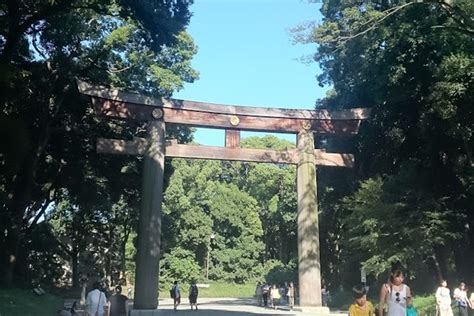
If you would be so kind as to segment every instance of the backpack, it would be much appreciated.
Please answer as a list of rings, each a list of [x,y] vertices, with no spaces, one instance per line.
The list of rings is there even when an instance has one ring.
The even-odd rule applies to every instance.
[[[175,298],[175,293],[176,295],[175,290],[175,286],[173,286],[170,290],[170,296],[171,298]]]

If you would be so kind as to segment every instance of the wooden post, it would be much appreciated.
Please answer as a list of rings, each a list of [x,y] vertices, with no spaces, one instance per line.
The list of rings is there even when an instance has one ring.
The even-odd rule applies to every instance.
[[[297,225],[298,223],[298,256],[299,260],[298,269],[299,282],[300,306],[305,307],[322,307],[321,290],[320,259],[319,228],[318,223],[317,197],[316,174],[314,151],[314,142],[312,130],[301,130],[298,135],[298,145],[299,161],[297,167],[297,184],[298,206]]]
[[[239,148],[240,146],[240,131],[238,130],[225,130],[225,147],[232,148]]]
[[[165,124],[163,120],[148,121],[148,138],[147,149],[145,154],[143,174],[142,204],[139,222],[135,280],[134,309],[142,310],[147,309],[156,309],[158,305],[158,284],[160,251],[161,223],[161,211],[163,195],[163,186],[165,147]]]

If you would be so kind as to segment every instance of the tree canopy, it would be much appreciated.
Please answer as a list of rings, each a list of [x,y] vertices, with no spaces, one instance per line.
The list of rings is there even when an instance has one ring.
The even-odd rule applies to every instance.
[[[67,254],[74,257],[80,244],[84,247],[92,243],[106,245],[114,241],[101,238],[116,233],[122,244],[136,216],[136,202],[139,191],[140,175],[140,158],[118,157],[96,159],[94,151],[96,136],[131,138],[144,130],[139,124],[125,125],[119,122],[102,122],[94,116],[90,107],[77,93],[75,80],[79,79],[159,96],[166,96],[197,78],[197,73],[189,64],[197,48],[184,29],[190,18],[189,1],[164,2],[158,1],[113,1],[107,0],[59,1],[7,1],[0,4],[0,101],[2,109],[0,116],[0,136],[5,145],[0,147],[0,164],[1,230],[5,232],[0,238],[0,246],[4,250],[0,256],[0,269],[5,272],[2,279],[9,283],[16,277],[21,278],[27,276],[28,256],[33,250],[28,247],[37,223],[50,220],[60,226],[54,235]],[[191,139],[190,129],[174,127],[167,131],[182,139]],[[125,225],[122,232],[113,232],[116,217]],[[110,230],[103,230],[103,216],[110,219]],[[66,236],[70,240],[77,240],[78,244],[64,244]],[[129,181],[119,181],[124,175],[129,175]],[[120,210],[113,216],[109,211],[115,208]],[[87,234],[92,230],[98,232],[97,236]],[[132,214],[119,214],[128,209]]]
[[[346,140],[324,139],[327,150],[354,149],[356,153],[356,172],[343,174],[340,180],[332,181],[331,189],[323,193],[323,221],[328,231],[328,274],[349,284],[357,282],[358,274],[350,276],[352,268],[362,265],[375,277],[385,277],[384,273],[392,262],[399,261],[408,269],[413,279],[430,276],[433,281],[443,278],[462,279],[472,277],[474,257],[473,205],[474,199],[473,123],[474,69],[472,32],[474,9],[472,1],[347,1],[325,0],[321,9],[324,19],[320,25],[297,33],[297,39],[319,44],[315,59],[323,70],[318,78],[321,85],[332,85],[333,90],[327,97],[317,102],[318,108],[344,108],[357,106],[370,107],[372,111],[371,119],[362,126],[360,137]],[[322,170],[320,179],[334,172]],[[344,178],[353,185],[340,185]]]

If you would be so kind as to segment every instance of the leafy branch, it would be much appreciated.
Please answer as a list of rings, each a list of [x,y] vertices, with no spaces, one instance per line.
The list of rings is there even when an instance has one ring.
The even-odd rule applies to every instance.
[[[354,34],[346,36],[340,36],[328,41],[331,42],[335,42],[343,44],[351,40],[359,37],[375,29],[389,17],[406,8],[409,6],[416,4],[427,4],[431,5],[433,4],[437,5],[448,14],[448,15],[457,26],[442,25],[432,27],[434,28],[443,28],[450,29],[471,35],[474,35],[473,19],[465,15],[463,11],[458,7],[453,5],[447,0],[427,0],[423,1],[415,0],[403,4],[392,7],[381,12],[381,16],[373,17],[361,25],[358,29],[368,26],[368,27]]]

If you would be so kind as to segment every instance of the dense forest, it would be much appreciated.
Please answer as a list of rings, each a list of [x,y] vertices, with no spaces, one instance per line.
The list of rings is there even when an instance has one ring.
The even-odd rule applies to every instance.
[[[391,263],[401,261],[416,292],[430,291],[439,279],[474,281],[474,19],[474,2],[467,0],[387,1],[351,1],[325,0],[322,6],[323,21],[317,26],[304,25],[293,31],[295,41],[319,44],[313,58],[322,68],[318,83],[333,87],[324,99],[315,100],[315,108],[370,107],[373,115],[363,124],[359,136],[343,138],[316,136],[316,147],[332,152],[352,152],[357,156],[355,169],[318,168],[321,252],[323,279],[330,288],[346,288],[358,282],[362,266],[367,272],[370,285],[384,279]],[[94,145],[97,137],[128,139],[145,133],[142,124],[97,119],[88,101],[78,95],[75,79],[165,98],[198,78],[198,70],[190,66],[197,47],[185,29],[191,17],[191,1],[125,0],[64,0],[24,1],[0,1],[0,232],[0,267],[2,284],[78,286],[81,272],[108,280],[109,285],[133,283],[135,243],[139,209],[142,157],[96,154]],[[294,166],[175,159],[166,161],[160,279],[165,285],[179,275],[182,281],[194,279],[244,283],[270,279],[274,281],[296,280],[297,259],[296,236],[296,175]],[[242,147],[283,149],[295,146],[274,136],[244,138]],[[166,136],[185,144],[193,141],[193,129],[169,125]]]

